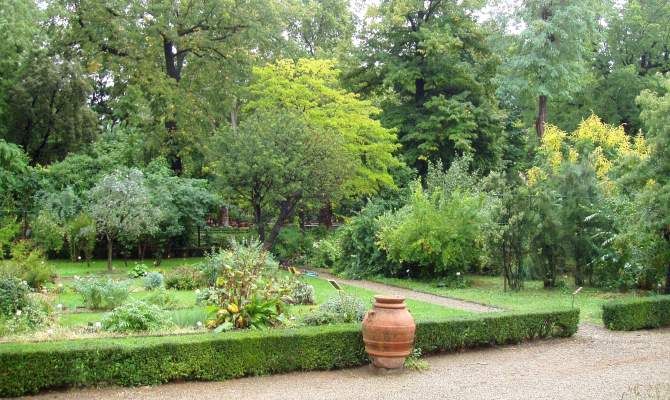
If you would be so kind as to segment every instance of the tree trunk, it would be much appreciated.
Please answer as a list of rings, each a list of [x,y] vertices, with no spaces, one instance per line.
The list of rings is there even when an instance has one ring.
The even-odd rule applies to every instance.
[[[538,99],[538,112],[536,121],[535,126],[536,132],[538,139],[542,139],[544,133],[547,116],[547,96],[541,94]]]
[[[253,205],[254,213],[254,222],[256,226],[260,241],[265,243],[265,227],[263,222],[262,209],[261,205],[257,203]]]
[[[112,265],[112,259],[113,243],[112,239],[108,236],[107,237],[107,267],[110,272],[113,270]]]
[[[417,78],[415,81],[415,100],[416,104],[420,105],[424,103],[423,102],[425,95],[425,82],[423,78]]]
[[[332,228],[333,222],[333,214],[332,205],[330,201],[325,201],[322,205],[319,216],[319,221],[321,225],[323,225],[329,229]]]
[[[670,263],[668,263],[666,271],[666,279],[664,293],[670,295]]]
[[[263,247],[267,250],[271,249],[276,241],[282,227],[295,211],[295,208],[299,201],[301,196],[300,193],[295,193],[280,203],[280,210],[274,225],[271,230],[268,237],[263,242]]]

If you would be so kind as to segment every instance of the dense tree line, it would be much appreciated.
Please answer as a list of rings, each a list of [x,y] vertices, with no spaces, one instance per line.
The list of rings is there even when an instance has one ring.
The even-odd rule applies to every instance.
[[[227,0],[121,1],[20,0],[3,3],[0,22],[0,152],[0,256],[16,238],[27,238],[53,254],[90,257],[94,254],[160,257],[188,244],[209,216],[227,211],[251,222],[266,247],[286,249],[291,227],[317,219],[329,227],[335,217],[349,221],[336,235],[339,251],[348,254],[338,267],[355,275],[383,272],[433,276],[472,271],[502,274],[511,287],[520,287],[525,278],[539,278],[552,288],[562,273],[570,273],[578,284],[656,289],[665,274],[670,288],[670,218],[668,190],[668,84],[670,69],[670,4],[663,0],[514,1],[382,0],[358,9],[347,0],[231,1]]]

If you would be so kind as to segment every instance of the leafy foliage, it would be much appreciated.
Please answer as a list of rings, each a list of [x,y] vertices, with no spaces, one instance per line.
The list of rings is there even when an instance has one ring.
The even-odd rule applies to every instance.
[[[167,314],[159,308],[157,306],[140,301],[133,301],[124,305],[117,307],[102,319],[102,327],[105,331],[121,333],[155,331],[170,325],[171,321],[167,318]]]
[[[106,309],[112,309],[120,305],[125,302],[129,295],[129,283],[121,281],[114,281],[110,278],[105,279],[99,278],[80,278],[75,280],[73,287],[76,292],[80,295],[85,306],[93,310]]]
[[[338,296],[334,296],[330,298],[322,304],[314,311],[303,318],[303,322],[307,325],[319,325],[339,323],[361,322],[367,310],[366,306],[359,298],[340,292]]]

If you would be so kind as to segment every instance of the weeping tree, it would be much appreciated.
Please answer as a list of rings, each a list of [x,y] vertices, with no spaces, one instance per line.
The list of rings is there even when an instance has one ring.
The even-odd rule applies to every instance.
[[[107,262],[108,270],[112,270],[113,243],[121,239],[125,242],[139,238],[143,234],[156,232],[158,227],[156,221],[160,220],[161,210],[152,204],[149,191],[145,183],[144,174],[136,168],[125,170],[117,170],[110,174],[104,176],[90,191],[90,202],[88,211],[95,222],[96,229],[99,235],[103,237],[107,244]]]

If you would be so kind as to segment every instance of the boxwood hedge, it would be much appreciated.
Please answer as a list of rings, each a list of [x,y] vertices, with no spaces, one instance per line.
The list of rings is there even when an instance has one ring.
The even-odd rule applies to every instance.
[[[641,329],[656,328],[664,326],[670,326],[670,295],[659,296],[612,301],[603,305],[603,323],[608,329],[615,330],[636,330]]]
[[[220,380],[236,377],[305,370],[320,370],[358,366],[367,362],[359,324],[348,324],[317,327],[237,332],[218,334],[211,333],[179,336],[86,339],[32,343],[13,343],[0,345],[0,396],[16,396],[53,388],[110,384],[128,386],[157,384],[177,380]],[[574,310],[520,314],[512,313],[495,313],[444,321],[418,322],[416,343],[424,352],[447,351],[478,346],[513,343],[536,338],[571,336],[577,329],[580,311]]]

